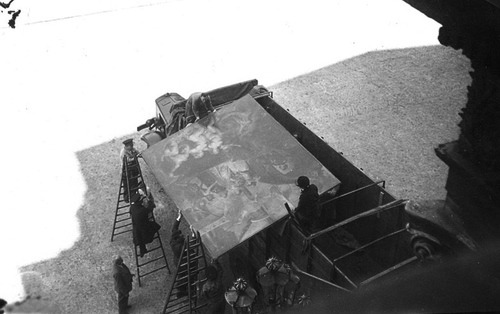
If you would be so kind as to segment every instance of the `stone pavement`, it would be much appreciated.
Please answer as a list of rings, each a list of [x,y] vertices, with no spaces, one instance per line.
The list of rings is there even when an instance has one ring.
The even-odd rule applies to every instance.
[[[399,198],[443,198],[444,184],[446,169],[434,155],[433,149],[437,144],[454,139],[457,133],[458,112],[464,102],[467,82],[468,61],[456,52],[440,46],[432,46],[389,51],[380,51],[364,54],[281,83],[271,87],[278,102],[307,125],[347,158],[374,178],[386,178],[388,190]],[[114,254],[122,254],[126,263],[133,269],[134,263],[129,235],[125,235],[110,244],[109,238],[119,179],[119,170],[115,163],[121,143],[121,137],[84,150],[77,154],[82,173],[88,186],[84,203],[77,214],[80,222],[81,236],[72,248],[62,252],[55,258],[24,267],[24,284],[33,297],[17,309],[21,312],[30,307],[42,306],[50,312],[69,313],[113,313],[116,307],[111,274],[111,261]],[[134,306],[131,313],[156,313],[161,310],[171,277],[165,270],[144,279],[144,285],[141,289],[135,284],[130,300]],[[144,167],[145,179],[150,185],[159,202],[156,214],[162,227],[161,233],[164,243],[168,243],[170,227],[175,215],[176,208],[163,193],[148,169]],[[171,252],[167,246],[168,259],[172,266]]]

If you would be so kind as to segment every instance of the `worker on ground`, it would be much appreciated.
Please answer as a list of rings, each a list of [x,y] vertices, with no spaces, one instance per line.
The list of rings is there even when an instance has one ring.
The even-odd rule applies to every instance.
[[[140,154],[138,150],[134,148],[133,139],[128,139],[123,142],[124,146],[120,152],[120,158],[122,169],[123,177],[122,175],[123,184],[125,188],[124,192],[124,196],[125,202],[129,202],[129,198],[128,191],[131,190],[136,189],[138,185],[138,178],[134,178],[139,174],[139,170],[135,167],[130,167],[134,161]],[[126,181],[125,173],[125,169],[126,165],[128,168],[128,175],[129,179],[130,180]]]
[[[222,281],[223,271],[218,259],[215,259],[211,265],[207,266],[205,271],[207,280],[203,285],[200,298],[201,298],[202,303],[204,299],[208,304],[205,309],[204,314],[215,314],[224,313],[226,304],[224,294],[225,292]]]
[[[282,306],[284,299],[284,292],[285,286],[290,279],[289,276],[289,272],[281,261],[275,257],[272,257],[267,260],[265,264],[257,273],[257,282],[261,285],[263,293],[263,299],[265,306],[273,311]]]
[[[238,278],[233,284],[233,285],[225,294],[225,298],[227,303],[231,306],[233,314],[246,314],[252,313],[252,306],[256,296],[257,296],[257,292],[253,288],[248,285],[247,281],[242,278]]]
[[[127,266],[123,263],[123,259],[119,256],[114,260],[113,269],[114,286],[118,296],[118,304],[119,314],[126,314],[131,306],[128,304],[129,294],[132,289],[133,274],[132,274]]]
[[[297,217],[301,226],[304,230],[308,232],[312,232],[319,224],[319,220],[321,215],[321,209],[320,207],[318,190],[317,185],[311,184],[309,178],[305,176],[300,176],[296,181],[296,185],[301,189],[301,193],[299,198],[299,202],[295,210],[295,214]]]
[[[160,228],[160,225],[153,221],[149,217],[153,210],[155,205],[149,201],[146,203],[148,207],[143,206],[143,200],[140,193],[134,193],[131,198],[130,214],[132,221],[133,233],[133,237],[134,245],[139,246],[140,252],[140,256],[143,257],[147,252],[146,244],[151,243],[153,240],[156,233]]]
[[[299,277],[295,274],[293,272],[289,264],[284,263],[283,266],[287,272],[288,274],[289,279],[284,288],[283,297],[284,295],[284,305],[288,307],[293,306],[295,300],[295,296],[297,291],[300,287],[300,277]]]

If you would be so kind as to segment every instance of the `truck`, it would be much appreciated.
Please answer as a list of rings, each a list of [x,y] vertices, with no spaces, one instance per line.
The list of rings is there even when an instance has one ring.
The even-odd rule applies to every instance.
[[[215,111],[192,124],[186,123],[186,99],[173,91],[156,98],[156,115],[137,128],[149,130],[140,137],[148,147],[142,154],[146,163],[162,187],[183,212],[186,219],[200,234],[208,255],[215,258],[228,254],[234,276],[244,276],[255,285],[255,273],[269,257],[274,256],[290,265],[301,279],[301,291],[312,296],[318,292],[342,295],[373,284],[383,278],[400,275],[428,255],[422,252],[424,234],[411,230],[405,207],[409,205],[407,200],[397,199],[385,189],[385,181],[375,181],[325,142],[274,100],[273,93],[253,79],[202,93]],[[294,216],[293,209],[297,204],[300,191],[294,184],[294,179],[301,174],[307,176],[319,187],[321,208],[320,225],[313,230],[305,230]]]

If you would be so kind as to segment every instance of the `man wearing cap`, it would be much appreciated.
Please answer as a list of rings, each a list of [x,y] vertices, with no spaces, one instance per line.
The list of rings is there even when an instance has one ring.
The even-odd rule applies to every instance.
[[[160,225],[155,222],[150,220],[149,217],[154,208],[154,203],[149,202],[147,207],[145,207],[141,196],[139,193],[134,193],[131,198],[130,215],[132,219],[133,235],[134,245],[138,245],[140,249],[140,255],[142,258],[147,251],[146,244],[152,242],[155,234],[160,229]]]
[[[310,183],[309,178],[305,176],[301,176],[296,180],[296,184],[301,190],[301,194],[299,198],[299,202],[295,210],[296,215],[300,222],[302,226],[306,231],[311,232],[316,225],[321,214],[320,208],[319,199],[318,189],[316,185]]]
[[[130,166],[130,163],[134,161],[140,154],[138,150],[134,148],[133,139],[128,139],[123,142],[124,146],[120,152],[120,158],[122,165],[122,171],[125,172],[124,166]],[[123,182],[125,187],[124,196],[125,202],[129,202],[128,190],[136,188],[138,184],[138,178],[133,178],[128,180],[128,182]],[[129,177],[134,177],[139,174],[138,169],[134,167],[129,167]],[[127,180],[124,175],[121,180]]]
[[[129,294],[132,289],[133,274],[132,274],[127,266],[123,263],[123,259],[119,256],[114,260],[113,269],[113,274],[115,291],[118,293],[118,302],[119,314],[127,314],[127,309],[132,306],[128,305]]]

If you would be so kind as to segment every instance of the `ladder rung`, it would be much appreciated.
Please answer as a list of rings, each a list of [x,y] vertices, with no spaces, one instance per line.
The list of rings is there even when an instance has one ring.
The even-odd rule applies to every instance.
[[[197,260],[203,257],[202,255],[197,255],[193,257],[190,256],[190,260],[193,261],[193,260]]]
[[[169,305],[172,301],[173,302],[181,300],[187,299],[187,295],[185,296],[183,296],[179,298],[177,297],[176,293],[171,293],[169,299]]]
[[[126,206],[121,206],[117,207],[117,209],[121,209],[126,208],[131,206],[129,205],[124,205]]]
[[[181,259],[181,263],[187,263],[187,257],[185,254]],[[189,257],[190,260],[193,260],[196,255],[197,254],[191,254]]]
[[[180,266],[181,270],[179,272],[180,274],[186,272],[187,270],[187,264],[181,264]],[[192,265],[190,265],[190,270],[194,269],[194,270],[198,269],[198,265],[197,264],[199,263],[192,263]]]
[[[164,265],[166,266],[163,266],[159,268],[155,269],[145,273],[146,274],[141,274],[140,277],[143,277],[150,274],[165,268],[168,266]]]
[[[115,229],[127,227],[132,225],[132,222],[129,222],[124,224],[118,225],[115,224]],[[116,223],[118,224],[119,222],[123,222],[121,221],[117,221]]]
[[[138,267],[140,267],[144,266],[153,262],[164,258],[164,256],[159,256],[161,257],[158,257],[154,259],[148,261],[142,264],[139,264]]]
[[[182,270],[184,271],[178,272],[178,276],[176,280],[177,281],[183,281],[187,279],[188,275],[186,270]],[[198,275],[198,271],[197,273],[195,267],[191,272],[190,270],[191,276]]]
[[[199,305],[194,308],[193,309],[193,310],[197,310],[202,308],[208,305],[208,303],[204,303],[204,304]]]
[[[181,314],[191,312],[191,310],[189,309],[187,309],[180,312],[176,312],[171,314]]]
[[[115,236],[128,232],[131,232],[132,230],[131,228],[130,230],[126,230],[118,232],[119,233],[114,233],[114,237]],[[117,229],[119,228],[115,228],[115,230]]]
[[[131,214],[127,211],[125,212],[120,212],[116,214],[116,216],[120,216],[128,214]]]
[[[204,279],[197,281],[201,284],[207,281],[207,278],[204,278]]]
[[[177,278],[175,282],[173,287],[177,289],[179,289],[179,287],[186,286],[186,287],[188,286],[188,282],[187,277],[183,277],[181,278]],[[194,281],[191,285],[194,287]],[[192,276],[196,275],[197,274],[192,274]],[[181,281],[183,282],[180,282]]]
[[[125,222],[131,220],[131,218],[129,217],[126,218],[118,220],[116,220],[116,224],[117,223]],[[130,224],[132,224],[131,222]]]
[[[198,243],[190,244],[190,249],[194,249],[199,247],[201,244],[202,243],[196,242]]]
[[[187,280],[182,280],[178,278],[176,278],[176,280],[173,286],[173,288],[178,289],[180,288],[178,287],[186,286],[187,288],[187,282],[188,284]],[[179,281],[183,281],[184,282],[179,282]]]
[[[116,223],[119,223],[124,222],[130,220],[130,218],[124,218],[126,219],[117,220]],[[118,227],[122,227],[127,226],[132,224],[131,222],[129,223],[124,225],[116,226]]]
[[[187,257],[185,254],[181,259],[181,263],[187,263]],[[189,254],[189,259],[192,260],[197,256],[196,252],[194,254],[193,252],[190,256]]]
[[[189,268],[190,270],[194,268],[197,269],[200,269],[204,267],[200,267],[198,268],[198,263],[193,261],[191,261],[191,264]],[[179,267],[182,269],[178,272],[181,273],[185,271],[187,271],[187,263],[185,264],[181,264]]]
[[[190,252],[189,254],[190,258],[194,257],[199,253],[195,252]],[[186,259],[187,257],[186,253],[185,255],[186,252],[184,252],[184,254],[182,256],[183,259]]]
[[[152,252],[161,248],[163,247],[159,246],[154,248],[148,249],[148,253],[151,252]]]
[[[192,271],[190,275],[192,276],[196,276],[204,269],[201,269],[197,271],[196,270]],[[186,280],[189,276],[189,275],[185,275],[181,277],[179,277],[175,280],[177,281],[179,281]]]
[[[179,307],[177,307],[174,309],[173,310],[170,306],[171,311],[179,311],[184,308],[190,305],[189,302],[188,298],[187,300],[186,299],[187,303],[188,304],[179,303],[175,305]],[[172,313],[178,313],[176,314],[184,313],[190,310],[188,309],[189,310],[185,310],[181,312],[169,312]],[[178,306],[178,305],[182,305],[183,306]],[[169,309],[169,307],[166,308]]]
[[[186,302],[190,303],[189,302],[189,298],[186,289],[186,294],[179,298],[178,299],[176,295],[175,294],[175,298],[170,298],[169,301],[169,306],[166,308],[172,308],[180,305]],[[172,302],[177,302],[172,304],[171,304]]]
[[[170,302],[177,301],[181,300],[181,301],[185,300],[189,300],[187,289],[187,288],[183,291],[187,293],[186,294],[179,298],[178,296],[177,298],[177,293],[181,291],[178,288],[176,293],[172,293],[170,296],[169,300]],[[192,293],[192,297],[190,298],[194,299],[197,298],[196,295],[196,293]]]

